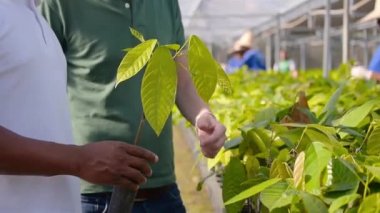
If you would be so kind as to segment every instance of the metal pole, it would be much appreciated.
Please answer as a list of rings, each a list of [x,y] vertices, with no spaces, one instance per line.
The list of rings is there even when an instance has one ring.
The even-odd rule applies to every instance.
[[[298,68],[302,71],[306,70],[306,45],[303,41],[300,45],[300,68]]]
[[[363,31],[364,37],[364,45],[360,47],[364,47],[363,50],[363,62],[366,67],[368,66],[369,62],[369,57],[368,50],[369,52],[368,39],[368,31],[366,30]]]
[[[276,25],[275,43],[275,63],[279,63],[280,59],[281,37],[281,22],[280,15],[277,15],[276,18],[277,27]]]
[[[331,52],[330,45],[330,26],[331,20],[330,18],[331,0],[325,0],[326,4],[325,9],[324,28],[324,38],[323,44],[324,42],[323,51],[323,76],[324,78],[328,78],[330,69],[331,67],[331,63],[330,50]]]
[[[271,34],[268,34],[266,40],[266,59],[265,57],[266,63],[266,69],[268,70],[272,70],[272,38]]]
[[[314,28],[315,25],[314,22],[313,16],[311,14],[312,9],[310,5],[310,2],[312,1],[308,1],[307,8],[308,6],[307,21],[307,27],[310,29]]]
[[[351,0],[344,0],[343,3],[344,12],[343,17],[342,36],[342,63],[347,63],[349,59],[349,42],[350,21],[350,8]]]

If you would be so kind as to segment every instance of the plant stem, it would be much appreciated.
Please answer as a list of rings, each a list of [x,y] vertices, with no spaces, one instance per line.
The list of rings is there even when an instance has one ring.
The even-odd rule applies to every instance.
[[[138,145],[140,141],[142,131],[144,123],[145,123],[145,116],[143,112],[141,119],[140,120],[140,121],[137,131],[134,142],[134,145]]]
[[[178,55],[182,53],[182,51],[189,42],[189,40],[188,38],[182,46],[173,57],[173,59],[177,57]]]
[[[367,175],[367,179],[365,183],[365,187],[364,185],[365,189],[364,187],[363,199],[365,199],[367,195],[369,188],[368,187],[370,180],[369,174],[370,176],[368,169],[366,175]]]
[[[137,192],[132,191],[126,188],[116,186],[113,188],[113,192],[112,194],[109,208],[107,212],[108,213],[128,213],[132,212],[133,205]],[[145,121],[145,117],[144,112],[141,117],[140,121],[134,141],[134,145],[138,145],[140,141],[143,127]]]
[[[111,199],[109,207],[107,213],[131,213],[132,211],[134,201],[137,193],[126,188],[120,187],[114,187],[113,190]]]

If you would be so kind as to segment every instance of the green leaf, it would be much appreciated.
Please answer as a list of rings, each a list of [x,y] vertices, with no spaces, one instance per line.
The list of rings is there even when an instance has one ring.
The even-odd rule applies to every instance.
[[[249,155],[245,155],[245,159],[244,159],[246,171],[247,171],[247,176],[248,178],[252,178],[256,177],[259,172],[260,164],[256,157]]]
[[[259,173],[255,176],[257,177],[251,178],[241,184],[244,188],[249,188],[259,184],[269,179],[267,178],[269,177],[267,177],[261,173]]]
[[[377,194],[372,194],[365,198],[361,204],[359,208],[359,209],[358,213],[376,213],[380,212],[380,193],[375,193]]]
[[[120,64],[117,71],[116,86],[120,83],[126,80],[127,80],[137,74],[146,64],[149,60],[155,47],[157,43],[157,39],[152,39],[138,45],[129,51],[128,52],[123,59]]]
[[[376,166],[365,166],[368,171],[376,178],[379,180],[380,180],[380,167]]]
[[[302,151],[302,152],[298,154],[298,157],[297,157],[294,165],[294,169],[293,174],[294,184],[297,189],[302,190],[304,189],[304,183],[305,185],[304,178],[304,174],[303,176],[304,170],[305,156],[305,152]]]
[[[288,212],[293,213],[305,213],[303,205],[303,203],[299,201],[302,199],[298,198],[300,199],[295,199],[295,201],[293,201],[290,207],[290,211]]]
[[[341,127],[341,128],[338,133],[340,137],[341,138],[343,139],[348,136],[353,136],[357,137],[364,138],[364,135],[360,133],[354,129],[345,127]]]
[[[131,34],[141,42],[145,42],[145,40],[143,36],[140,32],[133,28],[131,26],[130,29]]]
[[[143,108],[146,119],[152,127],[158,136],[161,132],[173,108],[175,101],[175,97],[177,85],[177,76],[175,63],[171,56],[169,50],[163,47],[158,47],[156,51],[154,52],[145,72],[142,83],[141,95]]]
[[[338,198],[332,202],[328,211],[330,213],[336,213],[340,208],[353,202],[362,196],[358,195],[359,194],[352,194],[350,195],[346,195]]]
[[[276,118],[277,110],[275,108],[271,107],[267,108],[266,108],[263,110],[258,112],[255,117],[255,122],[264,122],[264,121],[268,124],[275,122]]]
[[[366,146],[366,153],[370,155],[378,155],[380,152],[380,120],[374,120],[371,125],[372,127],[370,132],[369,133],[369,134]]]
[[[291,157],[288,149],[281,149],[277,157],[278,160],[282,162],[286,162],[290,160]]]
[[[308,124],[308,129],[306,133],[312,141],[318,141],[323,143],[329,150],[334,152],[334,154],[339,156],[348,153],[346,149],[339,143],[336,137],[336,131],[333,127],[328,127],[316,124],[310,124],[309,126]],[[317,132],[313,130],[313,129],[317,130]]]
[[[299,140],[303,133],[303,129],[298,128],[296,129],[292,129],[285,132],[281,132],[277,133],[278,135],[281,139],[286,144],[288,148],[293,149],[297,148],[296,146],[297,141]]]
[[[188,55],[190,72],[196,88],[199,94],[205,102],[208,102],[215,90],[217,84],[218,74],[218,69],[216,65],[215,61],[205,45],[198,37],[194,35],[190,37],[189,44]]]
[[[328,210],[325,204],[317,197],[313,195],[306,193],[300,193],[303,201],[304,207],[308,213],[327,213],[328,211]]]
[[[243,139],[240,135],[239,137],[237,137],[226,142],[225,141],[224,148],[226,149],[230,149],[235,148],[240,144],[242,143]]]
[[[180,45],[176,44],[169,44],[165,45],[162,45],[165,47],[171,50],[178,51],[180,49]]]
[[[328,191],[330,192],[335,191],[345,191],[357,188],[360,182],[359,177],[355,170],[348,163],[343,160],[339,158],[335,159],[332,159],[332,184],[328,186],[327,192]]]
[[[379,100],[371,100],[358,107],[355,108],[350,111],[347,112],[340,120],[339,125],[350,127],[358,127],[358,126],[371,111],[375,106],[380,104]]]
[[[319,142],[315,142],[310,145],[305,154],[304,176],[305,182],[305,188],[307,192],[317,195],[321,195],[321,175],[323,170],[326,169],[327,165],[331,158],[332,154],[329,150],[327,150],[323,144]]]
[[[128,52],[134,48],[126,48],[122,50],[125,52]]]
[[[223,92],[228,95],[232,94],[232,88],[231,83],[227,75],[221,66],[217,61],[215,61],[217,69],[217,84],[221,89],[222,87]]]
[[[266,144],[264,140],[260,137],[257,131],[259,129],[252,129],[247,132],[243,134],[243,137],[249,144],[253,153],[263,153],[267,154],[268,152],[267,148],[269,147],[269,144]]]
[[[322,118],[321,119],[320,123],[323,124],[328,123],[330,119],[331,120],[333,115],[337,110],[336,111],[336,106],[343,91],[346,85],[346,83],[342,83],[336,90],[329,100],[322,112],[324,114]]]
[[[252,187],[244,191],[233,197],[225,202],[225,205],[227,205],[241,201],[257,194],[258,193],[259,193],[270,186],[274,185],[275,184],[281,180],[280,178],[273,178],[275,179],[270,179],[266,181]]]
[[[272,211],[277,208],[283,207],[288,205],[291,204],[291,203],[293,199],[293,195],[289,193],[287,193],[288,188],[289,190],[289,185],[285,181],[281,181],[271,186],[264,190],[260,193],[260,199],[263,204],[271,211]]]
[[[231,158],[231,159],[228,165],[226,166],[223,178],[223,201],[226,201],[230,199],[240,193],[243,189],[244,188],[240,185],[246,180],[244,166],[240,161],[238,158]],[[243,206],[244,201],[240,201],[233,204],[229,205],[226,204],[226,208],[228,213],[239,213],[241,210]]]
[[[283,178],[281,179],[291,178],[292,176],[291,170],[290,169],[286,162],[282,162],[277,159],[275,159],[272,163],[270,171],[270,178]]]

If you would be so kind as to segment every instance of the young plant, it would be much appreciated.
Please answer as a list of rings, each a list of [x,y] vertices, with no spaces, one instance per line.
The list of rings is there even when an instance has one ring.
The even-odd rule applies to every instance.
[[[146,40],[137,30],[130,28],[132,35],[142,43],[131,49],[126,49],[127,53],[121,62],[117,71],[116,86],[125,81],[131,78],[146,68],[143,77],[141,88],[141,97],[143,109],[143,113],[138,132],[136,135],[135,144],[139,142],[142,126],[145,119],[156,133],[158,137],[170,115],[175,103],[177,87],[177,72],[175,58],[187,56],[189,66],[182,64],[179,65],[189,71],[197,91],[201,98],[207,103],[214,92],[217,85],[223,88],[226,93],[231,92],[230,83],[228,78],[221,66],[216,62],[201,39],[194,35],[190,36],[182,47],[177,44],[169,44],[161,45],[157,39],[152,39]],[[109,213],[130,212],[132,208],[135,193],[119,187],[115,187],[112,196]]]

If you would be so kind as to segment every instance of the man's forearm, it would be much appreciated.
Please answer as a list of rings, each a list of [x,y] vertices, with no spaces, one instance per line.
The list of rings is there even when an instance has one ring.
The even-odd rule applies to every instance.
[[[67,175],[77,175],[78,171],[78,165],[77,167],[78,157],[80,156],[78,147],[74,145],[66,145],[43,141],[33,139],[21,136],[1,126],[0,127],[0,174],[25,175],[38,175],[49,176],[66,174]]]
[[[193,124],[195,124],[195,120],[196,116],[200,114],[203,111],[208,111],[210,110],[206,103],[201,99],[196,90],[191,78],[190,74],[187,69],[187,60],[185,56],[181,56],[176,59],[177,64],[178,76],[178,85],[177,90],[176,103],[183,116]]]

